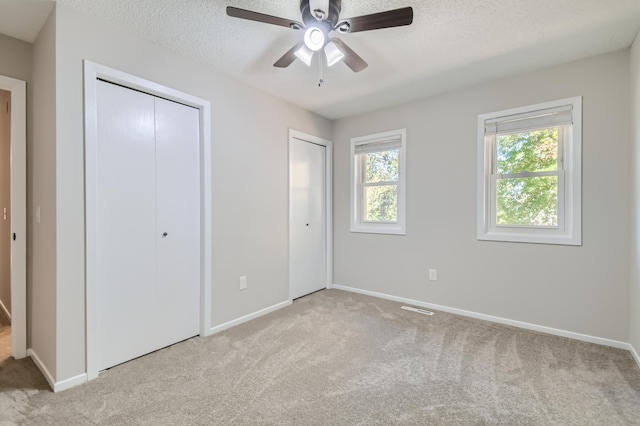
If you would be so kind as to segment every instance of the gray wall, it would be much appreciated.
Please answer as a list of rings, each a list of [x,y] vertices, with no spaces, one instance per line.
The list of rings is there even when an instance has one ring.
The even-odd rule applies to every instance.
[[[54,229],[60,237],[55,240],[57,256],[55,267],[57,310],[57,366],[56,381],[66,379],[85,372],[84,279],[84,222],[83,59],[88,59],[209,100],[212,106],[213,241],[212,322],[214,326],[287,300],[288,296],[288,153],[288,128],[331,139],[332,125],[330,121],[213,72],[205,67],[106,25],[58,3],[56,10],[56,106],[55,161],[55,180],[56,212]],[[241,275],[248,275],[249,289],[239,292],[238,280]]]
[[[334,282],[338,284],[604,338],[627,341],[629,325],[629,159],[629,51],[623,51],[576,62],[337,121],[334,130]],[[476,241],[476,170],[477,114],[583,95],[583,245],[579,247]],[[407,128],[407,236],[395,236],[349,233],[349,148],[350,138],[399,128]],[[428,282],[428,268],[438,268],[438,281]]]
[[[65,311],[56,311],[57,294],[56,287],[56,151],[56,86],[55,53],[56,33],[55,11],[53,11],[42,28],[33,46],[32,94],[28,99],[32,116],[28,118],[28,133],[30,133],[27,150],[27,218],[28,248],[27,252],[28,308],[28,347],[32,349],[55,379],[57,370],[56,361],[59,357],[56,352],[57,314]],[[34,212],[39,206],[41,213],[40,223],[36,222]]]
[[[0,75],[6,76],[26,81],[30,81],[31,67],[31,52],[32,48],[31,44],[2,34],[0,34]]]
[[[632,228],[631,257],[630,317],[630,328],[629,341],[637,353],[640,353],[640,36],[637,36],[631,50],[631,94],[632,98],[631,109],[632,137],[632,169],[631,224]]]
[[[10,191],[11,171],[10,167],[11,137],[11,113],[5,106],[11,102],[11,93],[0,89],[0,301],[11,315],[11,242],[10,237],[11,229],[10,222],[11,218],[10,197]],[[4,220],[3,209],[7,208],[7,216]]]

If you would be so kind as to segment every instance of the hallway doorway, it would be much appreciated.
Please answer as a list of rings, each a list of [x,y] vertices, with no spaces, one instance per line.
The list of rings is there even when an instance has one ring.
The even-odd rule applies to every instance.
[[[0,361],[7,358],[11,353],[10,317],[11,307],[11,246],[10,242],[11,226],[10,190],[11,160],[10,162],[11,148],[10,140],[11,134],[11,122],[10,118],[11,102],[11,92],[0,89]]]
[[[1,101],[0,110],[4,112],[9,123],[3,125],[8,135],[8,144],[1,155],[8,158],[10,166],[1,168],[9,174],[2,173],[3,192],[6,186],[7,195],[0,206],[0,241],[1,252],[8,251],[8,262],[3,262],[1,267],[3,279],[0,283],[1,314],[10,322],[11,328],[4,329],[2,336],[9,335],[11,355],[16,359],[27,357],[26,314],[27,307],[26,298],[26,82],[0,75],[0,91],[11,95]],[[7,346],[3,345],[0,352]]]

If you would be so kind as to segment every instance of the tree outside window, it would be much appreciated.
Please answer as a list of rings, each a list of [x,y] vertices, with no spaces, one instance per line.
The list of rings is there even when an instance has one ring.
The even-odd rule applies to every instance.
[[[398,216],[398,208],[397,203],[398,199],[397,188],[397,183],[399,175],[399,149],[395,149],[363,154],[365,162],[363,184],[363,197],[364,199],[363,220],[369,222],[397,222]]]
[[[481,240],[550,244],[581,245],[581,198],[582,99],[580,96],[478,115],[477,238]]]
[[[496,224],[504,225],[558,226],[558,127],[498,136],[496,146],[496,171],[497,177],[496,194]]]

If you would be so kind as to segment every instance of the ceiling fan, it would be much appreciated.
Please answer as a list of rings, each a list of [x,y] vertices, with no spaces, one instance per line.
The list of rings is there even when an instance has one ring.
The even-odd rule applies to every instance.
[[[343,34],[409,25],[413,22],[413,9],[408,7],[351,18],[343,19],[339,18],[342,0],[300,0],[300,8],[303,23],[296,21],[229,6],[226,10],[228,16],[287,27],[296,30],[304,29],[304,37],[280,58],[274,63],[275,67],[286,68],[298,58],[309,67],[314,54],[323,49],[329,67],[342,60],[353,72],[360,72],[369,65],[341,40],[336,37],[329,37],[332,30]]]

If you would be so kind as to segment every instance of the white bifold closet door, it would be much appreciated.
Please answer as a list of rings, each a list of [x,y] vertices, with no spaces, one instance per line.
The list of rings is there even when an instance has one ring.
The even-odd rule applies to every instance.
[[[327,260],[326,256],[325,163],[325,147],[301,140],[293,139],[290,145],[290,217],[289,221],[290,243],[290,294],[292,299],[298,298],[326,287],[327,279],[326,268]]]
[[[199,110],[99,80],[97,92],[98,105],[97,180],[96,190],[97,210],[97,313],[98,369],[102,370],[199,334],[200,278],[200,225]]]

